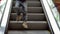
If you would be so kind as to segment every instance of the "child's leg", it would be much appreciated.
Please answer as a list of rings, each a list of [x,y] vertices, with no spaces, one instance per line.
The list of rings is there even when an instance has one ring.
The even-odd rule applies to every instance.
[[[23,6],[22,5],[23,12],[23,24],[22,24],[24,28],[28,28],[27,21],[27,14],[26,16],[27,12],[27,5],[25,1],[23,4],[22,2]]]
[[[20,14],[20,9],[18,8],[20,4],[20,1],[16,0],[15,6],[15,10],[17,14],[16,20],[18,21],[21,20],[21,14],[20,16],[21,12]]]
[[[15,7],[19,7],[20,1],[16,0],[15,5]]]
[[[17,21],[21,20],[21,16],[22,18],[21,13],[19,10],[15,10],[17,14],[16,19]]]
[[[21,1],[20,4],[22,7],[22,11],[21,11],[23,14],[22,20],[24,21],[28,20],[26,18],[27,9],[27,5],[26,2],[22,3]]]
[[[22,7],[23,11],[23,21],[27,21],[27,14],[26,16],[27,12],[27,4],[28,3],[24,2]]]

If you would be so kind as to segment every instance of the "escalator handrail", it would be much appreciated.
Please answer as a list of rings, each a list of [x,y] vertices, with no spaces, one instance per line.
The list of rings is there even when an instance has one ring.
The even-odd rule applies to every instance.
[[[60,32],[59,28],[56,22],[51,10],[47,2],[47,0],[41,0],[42,5],[44,10],[44,12],[48,21],[48,23],[51,28],[53,32],[52,34],[54,33],[55,34],[59,34]]]
[[[9,18],[10,14],[11,10],[10,12],[11,8],[12,0],[8,0],[6,6],[3,18],[2,19],[1,25],[0,28],[0,34],[5,34],[5,31],[8,25]]]
[[[9,0],[5,0],[7,1],[2,5],[0,5],[5,7],[4,8],[2,13],[1,11],[2,15],[3,16],[0,16],[1,17],[0,21],[0,25],[1,24],[4,14],[7,2]],[[5,5],[5,6],[4,6],[4,5]]]

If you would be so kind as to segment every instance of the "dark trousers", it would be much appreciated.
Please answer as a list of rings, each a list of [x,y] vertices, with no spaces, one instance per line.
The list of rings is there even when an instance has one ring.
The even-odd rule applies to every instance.
[[[17,8],[18,7],[22,7],[21,11],[20,9],[17,9],[15,10],[18,16],[22,14],[21,13],[23,14],[22,20],[25,21],[27,20],[26,16],[27,10],[27,6],[26,2],[16,1],[18,0],[16,0],[15,7]]]

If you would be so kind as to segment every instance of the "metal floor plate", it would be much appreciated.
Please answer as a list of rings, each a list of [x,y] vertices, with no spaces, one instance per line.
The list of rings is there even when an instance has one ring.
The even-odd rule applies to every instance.
[[[8,34],[50,34],[50,32],[46,30],[39,30],[35,31],[37,30],[27,31],[23,30],[25,31],[9,31]]]

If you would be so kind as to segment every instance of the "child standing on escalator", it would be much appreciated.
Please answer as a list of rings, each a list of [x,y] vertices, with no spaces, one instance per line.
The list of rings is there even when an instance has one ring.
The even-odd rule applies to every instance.
[[[15,10],[17,14],[17,15],[16,19],[19,20],[22,18],[23,22],[23,24],[22,24],[24,28],[28,28],[26,21],[27,21],[26,15],[27,11],[27,5],[26,0],[16,0],[15,7],[17,8],[21,6],[22,7],[22,11],[19,10],[21,9],[17,9]],[[23,15],[24,16],[21,16],[21,12]]]

